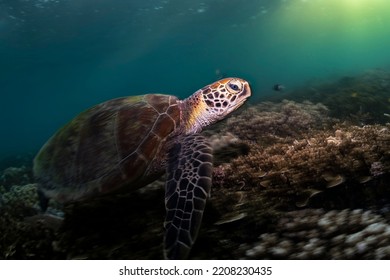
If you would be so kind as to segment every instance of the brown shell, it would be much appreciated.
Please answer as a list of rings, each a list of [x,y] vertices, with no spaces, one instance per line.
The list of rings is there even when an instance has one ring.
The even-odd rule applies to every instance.
[[[149,95],[120,98],[108,101],[91,108],[76,117],[50,138],[40,151],[34,160],[34,174],[41,185],[41,189],[48,198],[52,197],[61,202],[81,199],[103,193],[107,193],[128,187],[135,188],[140,187],[154,180],[164,172],[167,151],[170,138],[174,136],[180,125],[180,111],[177,98],[169,95],[149,94]]]

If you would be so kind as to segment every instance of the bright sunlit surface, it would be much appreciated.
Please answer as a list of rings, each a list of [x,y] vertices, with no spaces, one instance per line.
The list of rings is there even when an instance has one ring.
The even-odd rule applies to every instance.
[[[355,6],[356,7],[360,6],[361,7],[366,5],[370,5],[378,3],[384,3],[389,1],[383,0],[344,0],[336,1],[332,0],[334,1],[327,1],[329,2],[333,2],[344,3],[345,1],[345,5]]]
[[[259,65],[279,65],[276,73],[291,85],[296,81],[304,79],[310,73],[315,73],[320,76],[336,75],[352,71],[361,71],[372,65],[381,65],[386,59],[383,54],[387,52],[390,42],[390,1],[386,0],[283,0],[279,6],[265,14],[262,20],[255,21],[252,27],[251,33],[259,35],[253,37],[250,51],[253,57],[258,57],[269,51],[268,59],[259,60]],[[270,73],[271,69],[265,73]]]
[[[389,14],[390,8],[390,1],[384,0],[296,0],[292,1],[285,1],[285,5],[281,6],[274,18],[282,28],[290,28],[295,30],[295,28],[302,28],[302,34],[319,36],[326,33],[341,34],[349,36],[368,36],[369,34],[376,33],[385,35],[390,22]]]

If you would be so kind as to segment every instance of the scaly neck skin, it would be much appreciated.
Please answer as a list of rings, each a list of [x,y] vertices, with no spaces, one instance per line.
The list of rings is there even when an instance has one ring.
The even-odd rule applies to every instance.
[[[206,109],[207,105],[204,103],[201,90],[199,90],[189,97],[181,101],[179,105],[181,110],[181,118],[182,128],[186,134],[189,134],[201,132],[203,128],[210,124],[215,122]]]

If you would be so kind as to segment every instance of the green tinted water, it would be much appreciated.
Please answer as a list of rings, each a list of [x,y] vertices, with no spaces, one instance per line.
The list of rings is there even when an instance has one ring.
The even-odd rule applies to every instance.
[[[98,0],[0,0],[0,87],[1,103],[0,118],[2,130],[0,155],[31,151],[35,152],[56,129],[76,114],[91,105],[113,97],[151,92],[166,92],[184,97],[221,76],[239,76],[249,80],[253,86],[254,97],[270,93],[274,83],[282,83],[289,89],[313,79],[324,80],[357,73],[369,68],[388,67],[390,63],[390,0],[207,0],[203,1],[177,0],[141,0],[137,1],[115,0],[110,1]]]

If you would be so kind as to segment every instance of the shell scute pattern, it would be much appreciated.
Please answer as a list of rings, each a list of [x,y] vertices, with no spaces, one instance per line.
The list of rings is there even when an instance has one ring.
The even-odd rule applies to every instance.
[[[175,132],[180,122],[180,113],[177,105],[178,99],[172,96],[153,94],[144,95],[143,101],[141,105],[130,108],[131,112],[128,113],[125,120],[126,126],[118,129],[129,135],[118,135],[118,146],[123,148],[129,154],[122,157],[121,168],[129,182],[136,186],[138,179],[142,180],[139,183],[143,185],[145,179],[153,181],[155,176],[159,175],[165,170],[159,170],[161,162],[165,160],[166,148],[166,142],[170,140],[170,134]],[[134,141],[126,148],[126,141]],[[159,174],[153,174],[157,169]],[[121,144],[124,140],[124,145]]]
[[[136,135],[142,135],[144,136],[149,127],[153,125],[154,119],[157,115],[152,108],[144,107],[142,103],[137,103],[132,106],[127,106],[118,111],[117,119],[116,134],[116,144],[118,159],[118,161],[124,160],[132,154],[140,144],[140,137],[133,137]],[[139,110],[142,106],[143,110]]]
[[[169,141],[169,136],[180,126],[180,115],[177,98],[165,95],[152,94],[148,95],[114,99],[95,106],[82,113],[65,126],[48,141],[41,153],[37,156],[34,173],[42,175],[40,180],[45,183],[45,189],[53,191],[46,194],[52,197],[57,197],[58,201],[63,202],[77,199],[98,193],[107,193],[131,184],[135,187],[145,184],[144,180],[153,181],[165,171],[158,166],[164,159],[166,154],[166,141]],[[47,170],[42,173],[38,170]]]

